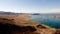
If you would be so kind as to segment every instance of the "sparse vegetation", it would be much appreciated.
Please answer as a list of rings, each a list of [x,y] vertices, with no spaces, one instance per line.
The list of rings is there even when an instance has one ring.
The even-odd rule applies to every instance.
[[[36,22],[28,21],[25,23],[23,24],[34,26],[38,25],[38,23]]]

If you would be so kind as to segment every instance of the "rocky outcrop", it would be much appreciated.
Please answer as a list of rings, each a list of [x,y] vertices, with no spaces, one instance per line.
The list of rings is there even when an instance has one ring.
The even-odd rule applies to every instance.
[[[0,33],[3,34],[3,33],[8,34],[12,34],[16,32],[19,33],[17,32],[22,33],[27,33],[28,34],[29,31],[30,33],[36,31],[35,27],[31,26],[17,26],[13,24],[9,24],[5,23],[7,24],[0,23]]]
[[[19,26],[15,24],[14,19],[1,18],[0,19],[0,33],[3,34],[3,33],[8,34],[18,34],[16,33],[23,34],[29,34],[34,32],[35,30],[36,32],[36,28],[33,26]]]
[[[16,25],[17,21],[15,24],[15,21],[14,23],[15,19],[10,19],[4,18],[0,18],[0,33],[4,34],[2,33],[8,34],[60,34],[59,31],[60,33],[60,30],[56,30],[56,29],[48,27],[44,25],[38,24],[35,26],[33,26],[30,22],[30,25],[29,25],[26,23],[22,25],[21,24],[20,22],[19,25],[17,23]],[[28,23],[29,23],[29,22],[28,21]],[[32,23],[33,23],[33,22],[32,21]],[[26,25],[28,26],[25,26]],[[31,25],[32,25],[32,26],[31,27]]]
[[[41,25],[38,25],[35,27],[43,29],[48,29],[46,27]]]
[[[53,34],[60,34],[60,29],[56,29],[56,32]]]

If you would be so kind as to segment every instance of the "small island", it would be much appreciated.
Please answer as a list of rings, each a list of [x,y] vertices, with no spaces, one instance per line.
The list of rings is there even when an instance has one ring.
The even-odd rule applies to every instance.
[[[60,18],[60,16],[50,16],[53,18]]]
[[[40,13],[33,13],[35,14],[31,14],[34,15],[40,15]]]

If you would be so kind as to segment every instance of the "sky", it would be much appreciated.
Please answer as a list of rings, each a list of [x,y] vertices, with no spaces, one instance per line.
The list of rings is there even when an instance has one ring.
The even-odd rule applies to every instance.
[[[0,11],[10,12],[21,13],[59,13],[60,11],[60,0],[0,0]]]

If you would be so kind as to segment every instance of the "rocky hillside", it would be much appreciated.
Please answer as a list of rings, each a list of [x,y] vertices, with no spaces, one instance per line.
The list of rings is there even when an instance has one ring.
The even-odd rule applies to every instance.
[[[60,30],[59,29],[55,29],[48,26],[47,25],[39,24],[37,22],[32,22],[24,19],[27,19],[26,17],[27,17],[26,15],[25,16],[24,15],[21,15],[21,17],[20,16],[14,17],[13,18],[10,16],[10,17],[7,17],[7,16],[6,17],[5,16],[2,18],[2,17],[0,17],[0,33],[2,33],[3,34],[3,31],[5,34],[60,34]],[[28,18],[30,18],[29,16]],[[13,19],[13,18],[15,18]]]

